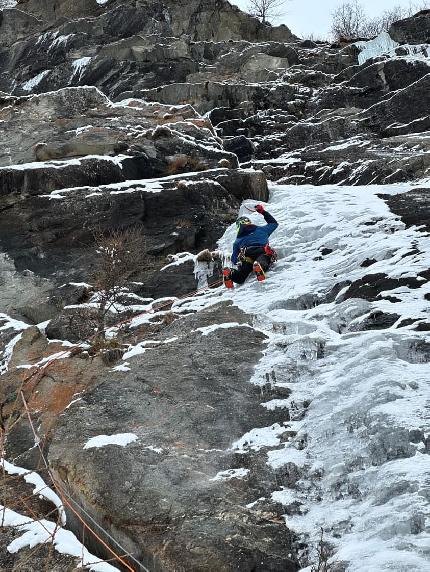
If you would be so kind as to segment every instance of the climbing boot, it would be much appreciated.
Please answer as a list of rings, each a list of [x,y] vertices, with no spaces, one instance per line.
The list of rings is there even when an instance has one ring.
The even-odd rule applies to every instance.
[[[255,274],[258,281],[260,282],[265,280],[266,278],[264,270],[258,262],[259,261],[255,261],[253,265],[253,270]]]
[[[229,268],[224,268],[223,271],[223,282],[226,288],[230,288],[228,289],[234,288],[234,284],[231,278],[231,269]]]

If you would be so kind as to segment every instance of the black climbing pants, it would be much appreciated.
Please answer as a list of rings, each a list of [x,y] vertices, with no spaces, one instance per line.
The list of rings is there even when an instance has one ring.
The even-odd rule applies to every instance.
[[[253,271],[253,264],[256,260],[265,272],[268,270],[271,263],[271,257],[265,253],[264,247],[246,247],[246,256],[247,260],[242,261],[238,269],[232,270],[231,279],[238,284],[243,284],[247,278]]]

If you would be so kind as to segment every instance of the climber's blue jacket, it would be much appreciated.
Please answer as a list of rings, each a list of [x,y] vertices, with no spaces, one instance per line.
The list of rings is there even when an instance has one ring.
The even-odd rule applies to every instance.
[[[269,236],[276,230],[279,225],[273,216],[264,210],[263,215],[267,224],[263,226],[259,226],[250,224],[241,225],[237,238],[234,243],[232,255],[231,259],[233,264],[237,264],[239,252],[242,248],[252,246],[260,246],[264,247],[268,242]]]

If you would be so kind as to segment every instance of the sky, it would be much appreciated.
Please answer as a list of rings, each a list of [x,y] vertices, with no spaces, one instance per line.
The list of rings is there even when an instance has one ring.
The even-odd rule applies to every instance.
[[[342,0],[287,0],[283,10],[284,14],[276,23],[283,23],[287,24],[293,33],[301,37],[305,37],[313,34],[316,38],[321,37],[325,38],[329,35],[330,29],[331,15],[333,11],[338,5],[343,3]],[[394,5],[399,5],[403,7],[409,7],[411,0],[361,0],[361,4],[365,9],[368,15],[374,17]],[[248,4],[248,0],[229,0],[231,4],[235,4],[245,11]]]

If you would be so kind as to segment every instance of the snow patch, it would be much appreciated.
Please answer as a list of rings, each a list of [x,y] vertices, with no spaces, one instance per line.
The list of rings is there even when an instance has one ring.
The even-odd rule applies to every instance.
[[[77,75],[77,81],[79,81],[84,73],[92,58],[90,57],[82,57],[72,62],[72,75],[70,81],[73,81]]]
[[[253,429],[245,434],[238,440],[233,443],[231,447],[231,450],[244,453],[250,450],[257,451],[265,447],[273,447],[280,444],[280,436],[288,429],[276,423],[274,425],[267,427]]]
[[[210,479],[213,481],[226,481],[234,479],[242,479],[246,477],[249,473],[249,469],[240,468],[238,469],[231,469],[219,472],[217,474],[214,478]]]
[[[61,524],[64,526],[66,523],[66,516],[62,501],[54,491],[46,485],[45,481],[40,476],[37,472],[31,471],[18,467],[1,458],[0,463],[3,469],[10,475],[19,475],[23,477],[26,482],[34,486],[33,494],[41,497],[52,503],[57,507],[60,517]]]
[[[57,523],[46,520],[35,521],[29,517],[21,515],[12,510],[0,505],[0,517],[3,526],[12,527],[19,532],[24,534],[10,543],[7,547],[7,551],[12,554],[16,553],[20,550],[26,548],[32,548],[39,544],[53,543],[56,551],[61,554],[65,554],[79,559],[79,567],[86,567],[93,572],[119,572],[117,568],[106,562],[101,561],[100,557],[92,555],[78,540],[72,532],[58,527]]]
[[[31,91],[40,84],[43,79],[52,71],[50,70],[44,70],[34,77],[26,82],[21,86],[23,90],[27,91]]]
[[[200,327],[193,331],[202,333],[203,336],[207,336],[216,331],[220,329],[230,329],[240,327],[253,328],[248,324],[241,324],[237,322],[228,322],[230,323],[215,324],[205,327]]]
[[[22,337],[22,333],[19,333],[7,343],[3,352],[3,356],[0,362],[0,375],[2,375],[8,371],[9,367],[9,363],[12,357],[14,348],[19,341],[20,341]]]
[[[98,448],[104,447],[110,445],[115,445],[124,447],[138,440],[138,436],[132,433],[118,433],[120,434],[106,435],[100,435],[89,439],[85,444],[83,448],[85,449]]]

